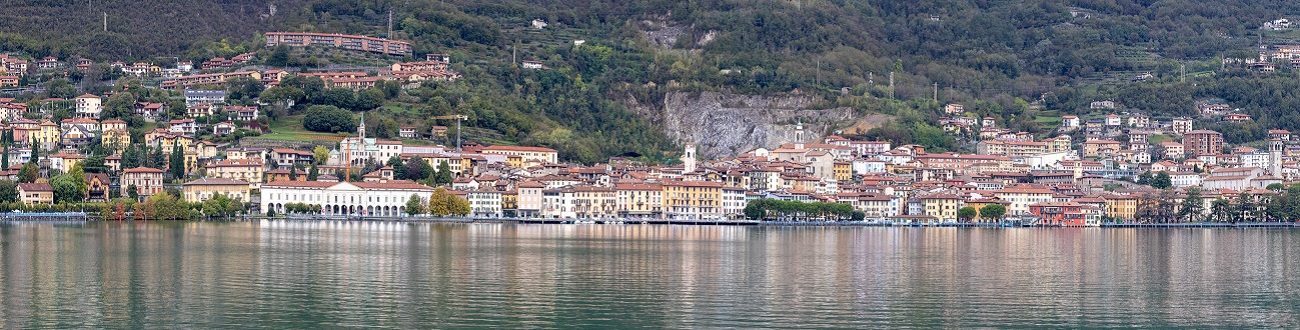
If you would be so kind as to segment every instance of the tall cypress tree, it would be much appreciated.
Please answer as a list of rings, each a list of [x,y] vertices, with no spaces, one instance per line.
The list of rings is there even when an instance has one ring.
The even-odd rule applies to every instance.
[[[184,178],[186,171],[185,171],[183,151],[179,146],[175,141],[169,159],[169,170],[172,174],[174,179],[177,180]]]

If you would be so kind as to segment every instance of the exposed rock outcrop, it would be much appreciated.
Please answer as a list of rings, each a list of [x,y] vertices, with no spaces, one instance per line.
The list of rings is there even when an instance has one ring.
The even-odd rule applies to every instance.
[[[783,143],[791,143],[800,140],[795,128],[799,122],[803,124],[803,142],[816,141],[835,128],[854,124],[857,120],[851,108],[809,109],[819,99],[811,96],[760,96],[725,94],[714,92],[691,93],[683,92],[668,92],[665,96],[664,109],[656,114],[643,108],[638,110],[661,122],[667,136],[681,142],[696,142],[701,155],[707,158],[730,157],[758,147],[773,148]]]

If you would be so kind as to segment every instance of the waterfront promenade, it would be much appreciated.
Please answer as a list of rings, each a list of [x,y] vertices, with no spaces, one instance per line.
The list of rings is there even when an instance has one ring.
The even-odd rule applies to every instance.
[[[283,217],[248,216],[218,221],[288,220],[293,221],[346,221],[379,222],[442,223],[496,223],[519,224],[591,224],[614,225],[654,224],[663,225],[722,226],[824,226],[847,227],[938,227],[961,228],[1090,228],[1078,227],[1047,226],[1014,221],[1000,222],[954,223],[911,223],[868,221],[779,221],[723,220],[659,219],[622,219],[616,218],[594,219],[495,218],[491,217],[438,217],[424,216],[370,217],[325,216],[319,215],[305,216],[301,215],[292,215]],[[1300,222],[1240,222],[1236,223],[1214,222],[1188,223],[1155,223],[1107,222],[1091,228],[1300,228]],[[66,213],[0,213],[0,222],[72,222],[101,221],[93,214],[70,212]]]

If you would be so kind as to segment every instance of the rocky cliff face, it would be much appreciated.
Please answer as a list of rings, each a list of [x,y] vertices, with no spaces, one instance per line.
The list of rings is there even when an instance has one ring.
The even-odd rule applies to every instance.
[[[818,100],[810,96],[760,96],[725,94],[713,92],[692,93],[680,92],[668,92],[661,112],[643,108],[637,109],[652,119],[661,123],[668,136],[682,143],[695,142],[701,155],[707,158],[730,157],[758,147],[773,148],[783,143],[791,143],[801,140],[796,131],[797,124],[803,122],[802,142],[816,141],[837,127],[851,125],[858,120],[851,108],[838,108],[819,110],[807,109]]]

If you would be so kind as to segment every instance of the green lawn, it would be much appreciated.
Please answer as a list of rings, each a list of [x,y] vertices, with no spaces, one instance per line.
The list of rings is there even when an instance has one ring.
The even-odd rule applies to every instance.
[[[1148,136],[1148,143],[1153,145],[1157,145],[1162,143],[1171,141],[1171,137],[1164,135],[1159,134],[1155,135]]]
[[[1038,116],[1035,118],[1035,122],[1053,126],[1058,125],[1062,122],[1062,117],[1058,116]]]
[[[342,139],[338,135],[329,133],[314,132],[304,129],[301,125],[304,114],[284,117],[272,122],[269,127],[273,133],[261,135],[261,138],[280,140],[299,141],[307,141],[324,140],[337,141]]]

